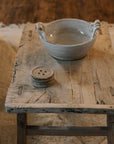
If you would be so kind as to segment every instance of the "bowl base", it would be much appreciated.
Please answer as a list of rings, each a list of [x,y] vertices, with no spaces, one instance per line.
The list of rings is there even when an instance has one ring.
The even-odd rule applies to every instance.
[[[55,56],[51,56],[57,60],[64,61],[74,61],[82,59],[87,55],[83,55],[85,56],[82,56],[78,58],[63,58]]]

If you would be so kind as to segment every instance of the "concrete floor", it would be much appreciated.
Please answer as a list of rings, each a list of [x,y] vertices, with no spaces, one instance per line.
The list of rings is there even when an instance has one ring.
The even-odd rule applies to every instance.
[[[0,40],[1,38],[0,42],[0,144],[16,144],[16,134],[17,136],[16,127],[16,114],[9,114],[5,112],[4,107],[5,98],[7,93],[7,90],[11,80],[12,75],[13,65],[15,58],[17,50],[17,46],[21,35],[22,30],[23,29],[14,25],[14,27],[10,28],[8,27],[10,32],[11,29],[11,33],[8,37],[8,32],[5,33],[1,27],[0,30]],[[68,126],[72,125],[85,126],[105,126],[106,124],[106,116],[104,115],[90,115],[84,114],[86,115],[76,114],[29,114],[28,117],[28,123],[31,124],[46,125],[56,125],[56,126],[60,125],[60,126],[64,125]],[[107,144],[107,142],[106,137],[61,137],[41,136],[35,136],[33,137],[27,137],[28,143],[29,144]],[[109,29],[110,31],[111,37],[112,35],[111,39],[114,39],[114,25],[111,25]],[[18,33],[17,38],[15,35],[14,36],[16,28]],[[14,38],[16,39],[14,43]],[[113,46],[114,48],[114,44],[113,42]]]

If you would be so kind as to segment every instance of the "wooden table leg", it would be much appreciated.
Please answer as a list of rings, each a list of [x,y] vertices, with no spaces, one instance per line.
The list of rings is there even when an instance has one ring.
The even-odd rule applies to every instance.
[[[108,144],[114,144],[114,115],[109,114],[107,115],[107,119],[108,133]]]
[[[26,114],[22,114],[18,113],[17,116],[17,144],[26,144],[26,127],[27,119],[27,115]]]

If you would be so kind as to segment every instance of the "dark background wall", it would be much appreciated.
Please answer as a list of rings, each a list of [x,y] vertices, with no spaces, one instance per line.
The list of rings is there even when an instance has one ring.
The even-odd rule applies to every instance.
[[[36,21],[48,22],[56,19],[63,18],[78,18],[83,19],[89,21],[93,21],[96,19],[104,20],[110,22],[110,23],[114,23],[114,0],[0,0],[0,21],[4,22],[5,24],[16,23],[24,23],[29,21],[30,22],[38,22]]]

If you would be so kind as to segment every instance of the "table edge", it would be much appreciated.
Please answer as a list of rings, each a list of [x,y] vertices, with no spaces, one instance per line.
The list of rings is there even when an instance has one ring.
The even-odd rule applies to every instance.
[[[22,103],[18,104],[14,103],[8,104],[10,103],[5,103],[5,108],[6,112],[11,113],[80,113],[97,114],[114,114],[114,105],[99,105],[95,104],[91,105],[81,104],[64,104],[60,103],[58,104],[52,103],[54,104],[50,103],[38,103],[34,104]]]

